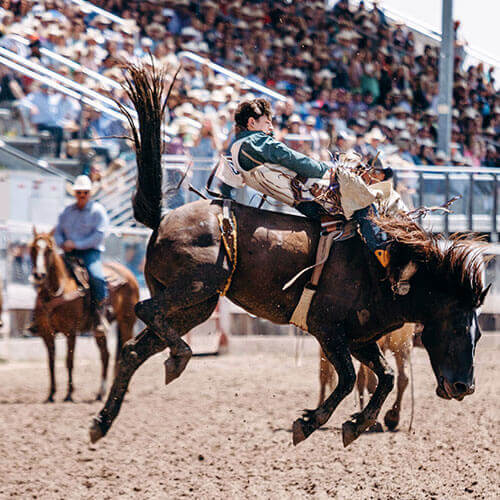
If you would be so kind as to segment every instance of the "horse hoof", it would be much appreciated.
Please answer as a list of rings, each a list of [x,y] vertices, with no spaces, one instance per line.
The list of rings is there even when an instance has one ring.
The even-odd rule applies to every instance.
[[[356,425],[352,422],[348,421],[343,423],[342,428],[342,432],[343,446],[346,447],[350,445],[358,436],[357,429]]]
[[[97,394],[95,400],[98,401],[102,401],[102,396],[99,392],[99,394]]]
[[[379,421],[374,423],[374,424],[369,427],[368,432],[378,433],[383,432],[383,428]]]
[[[104,434],[101,428],[99,419],[95,417],[94,417],[91,424],[89,431],[89,435],[91,443],[95,443],[103,437],[104,437]]]
[[[394,431],[397,427],[399,423],[399,414],[395,411],[391,409],[386,414],[384,418],[384,422],[387,427],[390,431]]]
[[[73,402],[72,396],[71,395],[67,395],[64,399],[64,402]]]
[[[306,435],[304,431],[302,419],[297,419],[293,424],[292,428],[293,438],[293,445],[295,446],[306,439]]]
[[[50,396],[48,396],[46,400],[45,399],[44,403],[54,403],[54,399],[52,395]]]

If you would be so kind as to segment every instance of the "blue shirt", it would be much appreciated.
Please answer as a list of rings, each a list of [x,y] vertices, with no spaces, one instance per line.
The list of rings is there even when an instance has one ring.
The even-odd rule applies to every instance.
[[[105,209],[100,203],[90,200],[82,210],[77,207],[76,203],[70,205],[60,214],[54,235],[56,242],[60,247],[67,240],[72,240],[75,244],[75,249],[80,250],[95,249],[100,251],[104,251],[104,241],[105,233],[108,223],[108,217]]]

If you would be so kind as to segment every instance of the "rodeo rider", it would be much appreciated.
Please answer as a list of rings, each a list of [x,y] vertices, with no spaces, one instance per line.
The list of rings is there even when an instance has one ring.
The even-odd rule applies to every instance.
[[[330,210],[318,203],[317,188],[322,182],[327,191],[332,192],[331,187],[336,186],[338,200],[342,206],[342,214],[347,219],[353,218],[358,222],[361,233],[368,247],[375,255],[382,266],[387,267],[389,260],[387,235],[371,220],[370,215],[376,212],[375,203],[383,197],[381,193],[370,191],[369,185],[390,179],[393,171],[389,168],[375,167],[372,171],[361,176],[348,168],[339,168],[333,163],[314,160],[290,148],[283,143],[273,138],[272,113],[270,103],[263,98],[241,102],[235,112],[235,137],[230,147],[232,163],[223,162],[216,175],[225,183],[237,188],[245,185],[294,207],[309,218],[325,221],[333,211],[333,204]],[[337,182],[330,177],[335,173]]]
[[[91,200],[92,183],[89,177],[85,175],[79,175],[72,186],[76,202],[66,207],[59,217],[54,236],[56,243],[63,249],[65,253],[82,259],[88,271],[91,291],[91,297],[93,309],[97,317],[96,330],[106,333],[109,326],[105,313],[105,302],[108,292],[101,260],[104,249],[104,238],[108,223],[108,217],[105,209],[99,202]]]

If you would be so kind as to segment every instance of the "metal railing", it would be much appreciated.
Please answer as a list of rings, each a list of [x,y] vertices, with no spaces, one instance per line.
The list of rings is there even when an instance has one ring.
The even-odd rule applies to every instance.
[[[257,83],[237,73],[227,69],[215,63],[211,62],[209,58],[202,57],[192,52],[186,51],[182,51],[178,53],[178,58],[186,58],[200,64],[205,65],[216,72],[220,73],[226,77],[237,82],[245,84],[262,94],[264,94],[276,100],[285,101],[286,97],[274,91],[263,85]]]
[[[448,234],[455,232],[476,231],[490,234],[490,241],[497,242],[500,225],[500,169],[490,168],[419,166],[392,166],[395,173],[395,185],[409,208],[424,206],[433,207],[442,205],[455,196],[461,197],[451,206],[452,213],[438,212],[432,213],[423,218],[422,223],[427,229]],[[206,194],[205,188],[207,179],[217,159],[213,158],[192,158],[187,155],[164,155],[164,179],[165,209],[170,210],[189,202],[199,199],[197,194],[189,190],[189,184],[193,185],[199,192]],[[135,188],[135,167],[130,167],[125,176],[126,186],[116,192],[107,202],[113,202],[116,206],[117,213],[122,209],[123,217],[116,220],[116,224],[133,225],[133,220],[125,217],[132,214],[130,206],[130,197]],[[260,203],[260,194],[248,188],[233,190],[232,195],[241,203],[256,206]],[[296,211],[271,199],[263,205],[265,209],[298,214]],[[178,190],[173,189],[180,181],[190,163],[188,173]],[[214,187],[218,183],[215,178]]]
[[[395,185],[407,203],[413,206],[439,206],[456,196],[461,196],[451,207],[452,213],[431,213],[421,222],[427,227],[437,232],[442,232],[447,235],[454,232],[472,231],[489,233],[491,241],[498,242],[498,232],[500,221],[500,214],[499,197],[500,185],[499,181],[500,169],[492,168],[477,168],[449,166],[438,167],[426,166],[398,167],[393,166],[395,173]]]
[[[111,116],[121,121],[126,122],[126,118],[119,110],[118,106],[115,101],[70,79],[44,67],[44,66],[19,55],[7,49],[0,47],[0,62],[19,72],[31,77],[69,96]],[[136,112],[130,108],[126,108],[134,117]],[[8,62],[6,58],[11,59]]]
[[[62,64],[74,70],[82,71],[87,76],[95,80],[110,86],[116,89],[122,89],[121,85],[116,81],[86,67],[68,58],[50,50],[42,47],[40,48],[40,52],[43,56]],[[19,35],[8,35],[11,39],[25,46],[29,46],[30,41]]]
[[[21,163],[34,170],[64,178],[68,181],[73,181],[74,177],[67,174],[55,168],[51,167],[47,161],[38,159],[6,144],[1,138],[0,141],[0,151],[13,159],[13,161]]]
[[[103,9],[96,6],[90,2],[82,0],[71,0],[69,1],[77,5],[86,7],[89,11],[105,17],[114,23],[117,23],[122,25],[128,23],[125,19],[115,15]]]

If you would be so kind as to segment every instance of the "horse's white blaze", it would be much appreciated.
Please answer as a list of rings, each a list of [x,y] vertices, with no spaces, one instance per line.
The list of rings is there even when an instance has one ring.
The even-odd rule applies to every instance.
[[[45,257],[45,253],[47,249],[47,243],[43,240],[37,241],[37,255],[35,267],[35,274],[42,275],[46,274]]]
[[[474,355],[476,343],[477,333],[478,335],[477,326],[477,320],[474,316],[469,330],[470,331],[471,347],[473,356]]]

